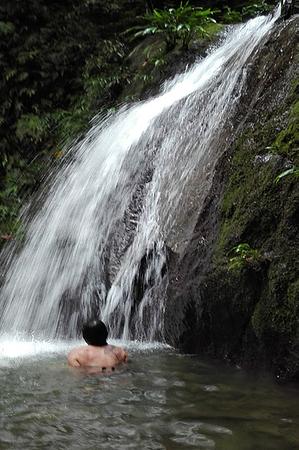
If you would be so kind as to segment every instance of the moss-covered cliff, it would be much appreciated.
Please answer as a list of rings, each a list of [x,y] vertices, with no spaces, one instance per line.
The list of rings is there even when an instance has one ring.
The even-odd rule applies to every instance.
[[[166,315],[166,328],[167,340],[185,351],[202,353],[231,360],[249,367],[270,368],[278,377],[297,378],[299,373],[299,351],[298,316],[299,309],[298,272],[298,243],[299,199],[298,178],[290,175],[275,183],[277,175],[289,168],[298,165],[298,52],[296,46],[297,19],[292,19],[288,24],[280,24],[253,64],[248,79],[247,94],[243,96],[240,107],[240,116],[235,124],[236,136],[233,145],[218,164],[213,187],[203,212],[200,216],[192,238],[184,254],[169,265],[172,276],[168,292],[168,305]],[[242,258],[236,249],[248,244]],[[201,239],[203,235],[207,244],[202,246]]]

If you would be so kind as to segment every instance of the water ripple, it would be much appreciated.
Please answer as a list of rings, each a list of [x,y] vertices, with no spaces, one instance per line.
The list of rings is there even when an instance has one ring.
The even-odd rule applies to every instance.
[[[30,450],[49,448],[94,450],[125,449],[166,450],[211,449],[250,450],[254,449],[293,450],[299,448],[299,417],[296,399],[299,391],[279,388],[268,381],[251,379],[238,371],[225,368],[221,370],[208,363],[201,364],[198,359],[180,356],[171,351],[150,351],[130,350],[131,362],[128,366],[119,369],[111,376],[99,376],[82,371],[68,370],[64,355],[39,358],[33,356],[19,361],[16,367],[1,367],[0,378],[1,393],[0,400],[0,419],[1,423],[0,448]],[[203,387],[218,387],[218,390],[203,389]]]

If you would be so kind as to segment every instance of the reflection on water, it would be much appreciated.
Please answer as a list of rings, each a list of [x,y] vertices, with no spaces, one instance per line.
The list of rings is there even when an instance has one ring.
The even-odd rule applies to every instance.
[[[299,448],[299,413],[297,405],[298,391],[295,387],[283,387],[275,385],[269,378],[245,375],[242,371],[204,362],[197,357],[183,356],[168,349],[130,345],[130,363],[108,376],[68,369],[65,356],[70,344],[58,345],[44,354],[45,344],[21,359],[10,358],[4,357],[3,342],[0,346],[0,385],[1,389],[0,408],[0,449],[43,449],[47,448],[64,449],[165,449],[169,450],[206,449],[231,450],[294,450]]]

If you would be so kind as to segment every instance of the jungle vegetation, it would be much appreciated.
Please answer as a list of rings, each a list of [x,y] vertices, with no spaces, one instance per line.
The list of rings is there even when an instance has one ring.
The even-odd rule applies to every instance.
[[[188,2],[170,1],[113,0],[109,2],[102,0],[54,0],[50,2],[43,0],[2,0],[0,6],[0,226],[0,244],[12,238],[19,228],[18,218],[19,212],[27,197],[38,188],[46,167],[61,158],[65,144],[80,137],[95,114],[115,106],[119,97],[133,81],[139,79],[143,83],[151,82],[151,72],[144,73],[137,67],[132,68],[127,60],[134,47],[148,34],[161,33],[167,45],[150,62],[146,55],[143,62],[153,68],[165,62],[164,55],[179,43],[182,51],[187,51],[191,40],[200,35],[210,34],[205,25],[212,22],[232,23],[272,8],[264,1],[192,1]],[[137,43],[127,31],[137,26],[141,32],[137,37]],[[168,23],[176,24],[170,29]],[[122,99],[130,100],[123,95]]]

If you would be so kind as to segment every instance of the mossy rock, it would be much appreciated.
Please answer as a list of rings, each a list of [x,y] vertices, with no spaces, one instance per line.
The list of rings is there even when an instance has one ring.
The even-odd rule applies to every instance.
[[[298,317],[299,307],[298,284],[299,275],[298,260],[299,189],[298,178],[289,175],[276,182],[277,176],[284,171],[298,164],[298,65],[295,40],[296,19],[286,24],[280,24],[267,43],[261,50],[248,70],[247,86],[241,99],[236,116],[235,133],[231,146],[217,164],[212,189],[200,214],[190,242],[172,274],[169,289],[169,303],[166,309],[166,328],[169,342],[188,352],[195,352],[228,359],[244,367],[268,369],[280,379],[298,379],[299,339]],[[257,257],[254,265],[249,261],[229,271],[232,249],[240,244],[247,244]],[[203,236],[208,244],[204,247],[199,240]]]

